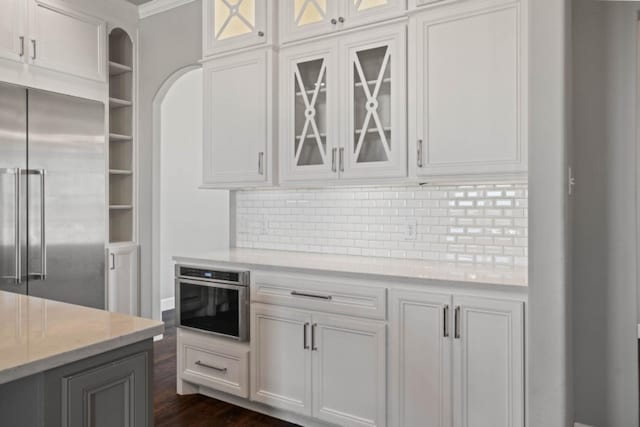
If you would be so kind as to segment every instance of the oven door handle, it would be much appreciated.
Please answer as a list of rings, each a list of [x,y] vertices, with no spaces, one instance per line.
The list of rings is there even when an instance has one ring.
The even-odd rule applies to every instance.
[[[240,290],[249,288],[245,285],[232,285],[223,283],[203,281],[188,279],[177,278],[176,281],[178,285],[182,283],[208,287],[213,288],[218,288],[236,290]]]

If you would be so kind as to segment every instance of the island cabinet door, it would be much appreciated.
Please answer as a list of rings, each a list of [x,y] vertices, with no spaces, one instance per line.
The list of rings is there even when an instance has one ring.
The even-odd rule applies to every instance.
[[[62,425],[66,427],[120,427],[124,426],[139,427],[144,427],[153,425],[148,412],[149,392],[147,372],[148,355],[143,353],[113,363],[109,363],[99,367],[63,378],[62,383]]]
[[[454,426],[459,427],[524,427],[524,343],[523,306],[522,302],[469,297],[454,297],[454,382]]]
[[[251,322],[252,340],[251,360],[252,364],[251,387],[251,397],[253,401],[260,402],[275,407],[306,415],[311,415],[311,369],[310,334],[311,316],[307,313],[291,309],[252,304],[252,318]]]
[[[311,348],[313,356],[313,417],[344,427],[386,426],[386,325],[382,322],[357,320],[345,317],[314,314],[311,329]]]
[[[452,299],[451,295],[399,290],[392,290],[390,294],[389,312],[390,316],[390,362],[389,366],[390,390],[390,424],[399,427],[452,427],[451,386],[451,355],[453,334],[451,324],[451,311]]]

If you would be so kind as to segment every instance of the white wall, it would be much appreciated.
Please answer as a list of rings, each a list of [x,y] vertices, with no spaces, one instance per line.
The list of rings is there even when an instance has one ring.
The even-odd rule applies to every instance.
[[[174,298],[174,289],[172,256],[181,254],[200,253],[229,246],[229,191],[198,190],[202,177],[202,107],[202,69],[197,69],[188,72],[177,80],[166,94],[161,106],[161,210],[161,237],[160,248],[161,270],[161,299]]]
[[[573,114],[575,174],[577,184],[573,204],[573,275],[574,331],[575,420],[592,426],[625,427],[638,425],[638,352],[637,339],[636,158],[637,17],[640,6],[637,2],[603,2],[574,0],[573,27]]]

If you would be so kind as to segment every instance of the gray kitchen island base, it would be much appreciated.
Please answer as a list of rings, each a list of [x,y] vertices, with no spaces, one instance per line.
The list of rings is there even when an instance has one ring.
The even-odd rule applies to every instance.
[[[140,342],[8,383],[0,385],[0,427],[153,427],[153,398],[152,394],[153,374],[153,339],[147,339]]]

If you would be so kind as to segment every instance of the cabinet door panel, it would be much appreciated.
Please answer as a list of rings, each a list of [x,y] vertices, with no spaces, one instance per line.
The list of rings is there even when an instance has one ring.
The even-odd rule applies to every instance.
[[[365,322],[334,316],[313,315],[312,345],[313,361],[313,414],[316,418],[343,426],[386,426],[386,335],[385,324],[380,322]]]
[[[333,32],[338,29],[338,10],[339,2],[344,0],[288,0],[284,2],[280,2],[280,22],[279,20],[281,42],[285,43],[296,40]]]
[[[263,184],[270,179],[270,160],[268,149],[271,145],[271,75],[272,52],[261,50],[213,61],[204,65],[204,88],[205,92],[204,107],[205,120],[204,151],[204,184]]]
[[[281,107],[281,135],[282,146],[280,151],[283,181],[338,179],[336,117],[337,80],[335,76],[335,49],[327,48],[324,43],[321,47],[317,45],[307,46],[303,49],[293,49],[283,56],[282,64],[281,89],[282,96]]]
[[[85,78],[101,81],[106,81],[106,26],[104,22],[95,18],[72,10],[51,5],[39,0],[30,0],[30,35],[31,39],[29,46],[30,63],[37,66]]]
[[[391,387],[390,406],[392,425],[400,427],[450,427],[452,422],[451,411],[451,311],[450,311],[452,296],[409,291],[390,291],[390,369]]]
[[[131,246],[120,248],[113,248],[109,250],[108,295],[108,310],[112,312],[117,312],[134,316],[139,315],[139,299],[138,250],[138,246]]]
[[[251,358],[252,362],[251,391],[252,400],[305,415],[311,415],[311,356],[308,333],[311,317],[306,313],[288,309],[253,304],[251,328],[252,334],[252,347]]]
[[[485,8],[478,10],[476,5],[469,3],[464,10],[442,8],[416,17],[417,67],[416,88],[409,91],[416,96],[417,119],[415,140],[419,140],[417,168],[418,176],[441,175],[499,175],[526,171],[526,84],[523,47],[523,24],[519,2],[501,6],[498,2],[484,2]]]
[[[454,297],[454,305],[458,311],[459,333],[460,338],[455,339],[454,352],[454,425],[461,427],[524,427],[524,344],[523,303],[468,297]]]
[[[226,50],[243,48],[267,43],[270,38],[268,31],[272,30],[268,27],[268,8],[274,7],[272,3],[259,0],[205,0],[203,4],[204,28],[204,55],[208,56]]]
[[[341,49],[345,65],[344,70],[347,74],[343,80],[349,83],[342,92],[347,95],[346,100],[347,111],[340,116],[347,119],[343,141],[345,166],[340,175],[345,178],[388,177],[403,177],[407,175],[406,145],[406,52],[406,26],[398,25],[386,29],[360,33],[343,40]]]
[[[25,37],[24,26],[24,2],[21,0],[0,0],[0,10],[2,10],[2,14],[0,14],[0,58],[23,62],[24,51],[26,40],[20,38]]]

